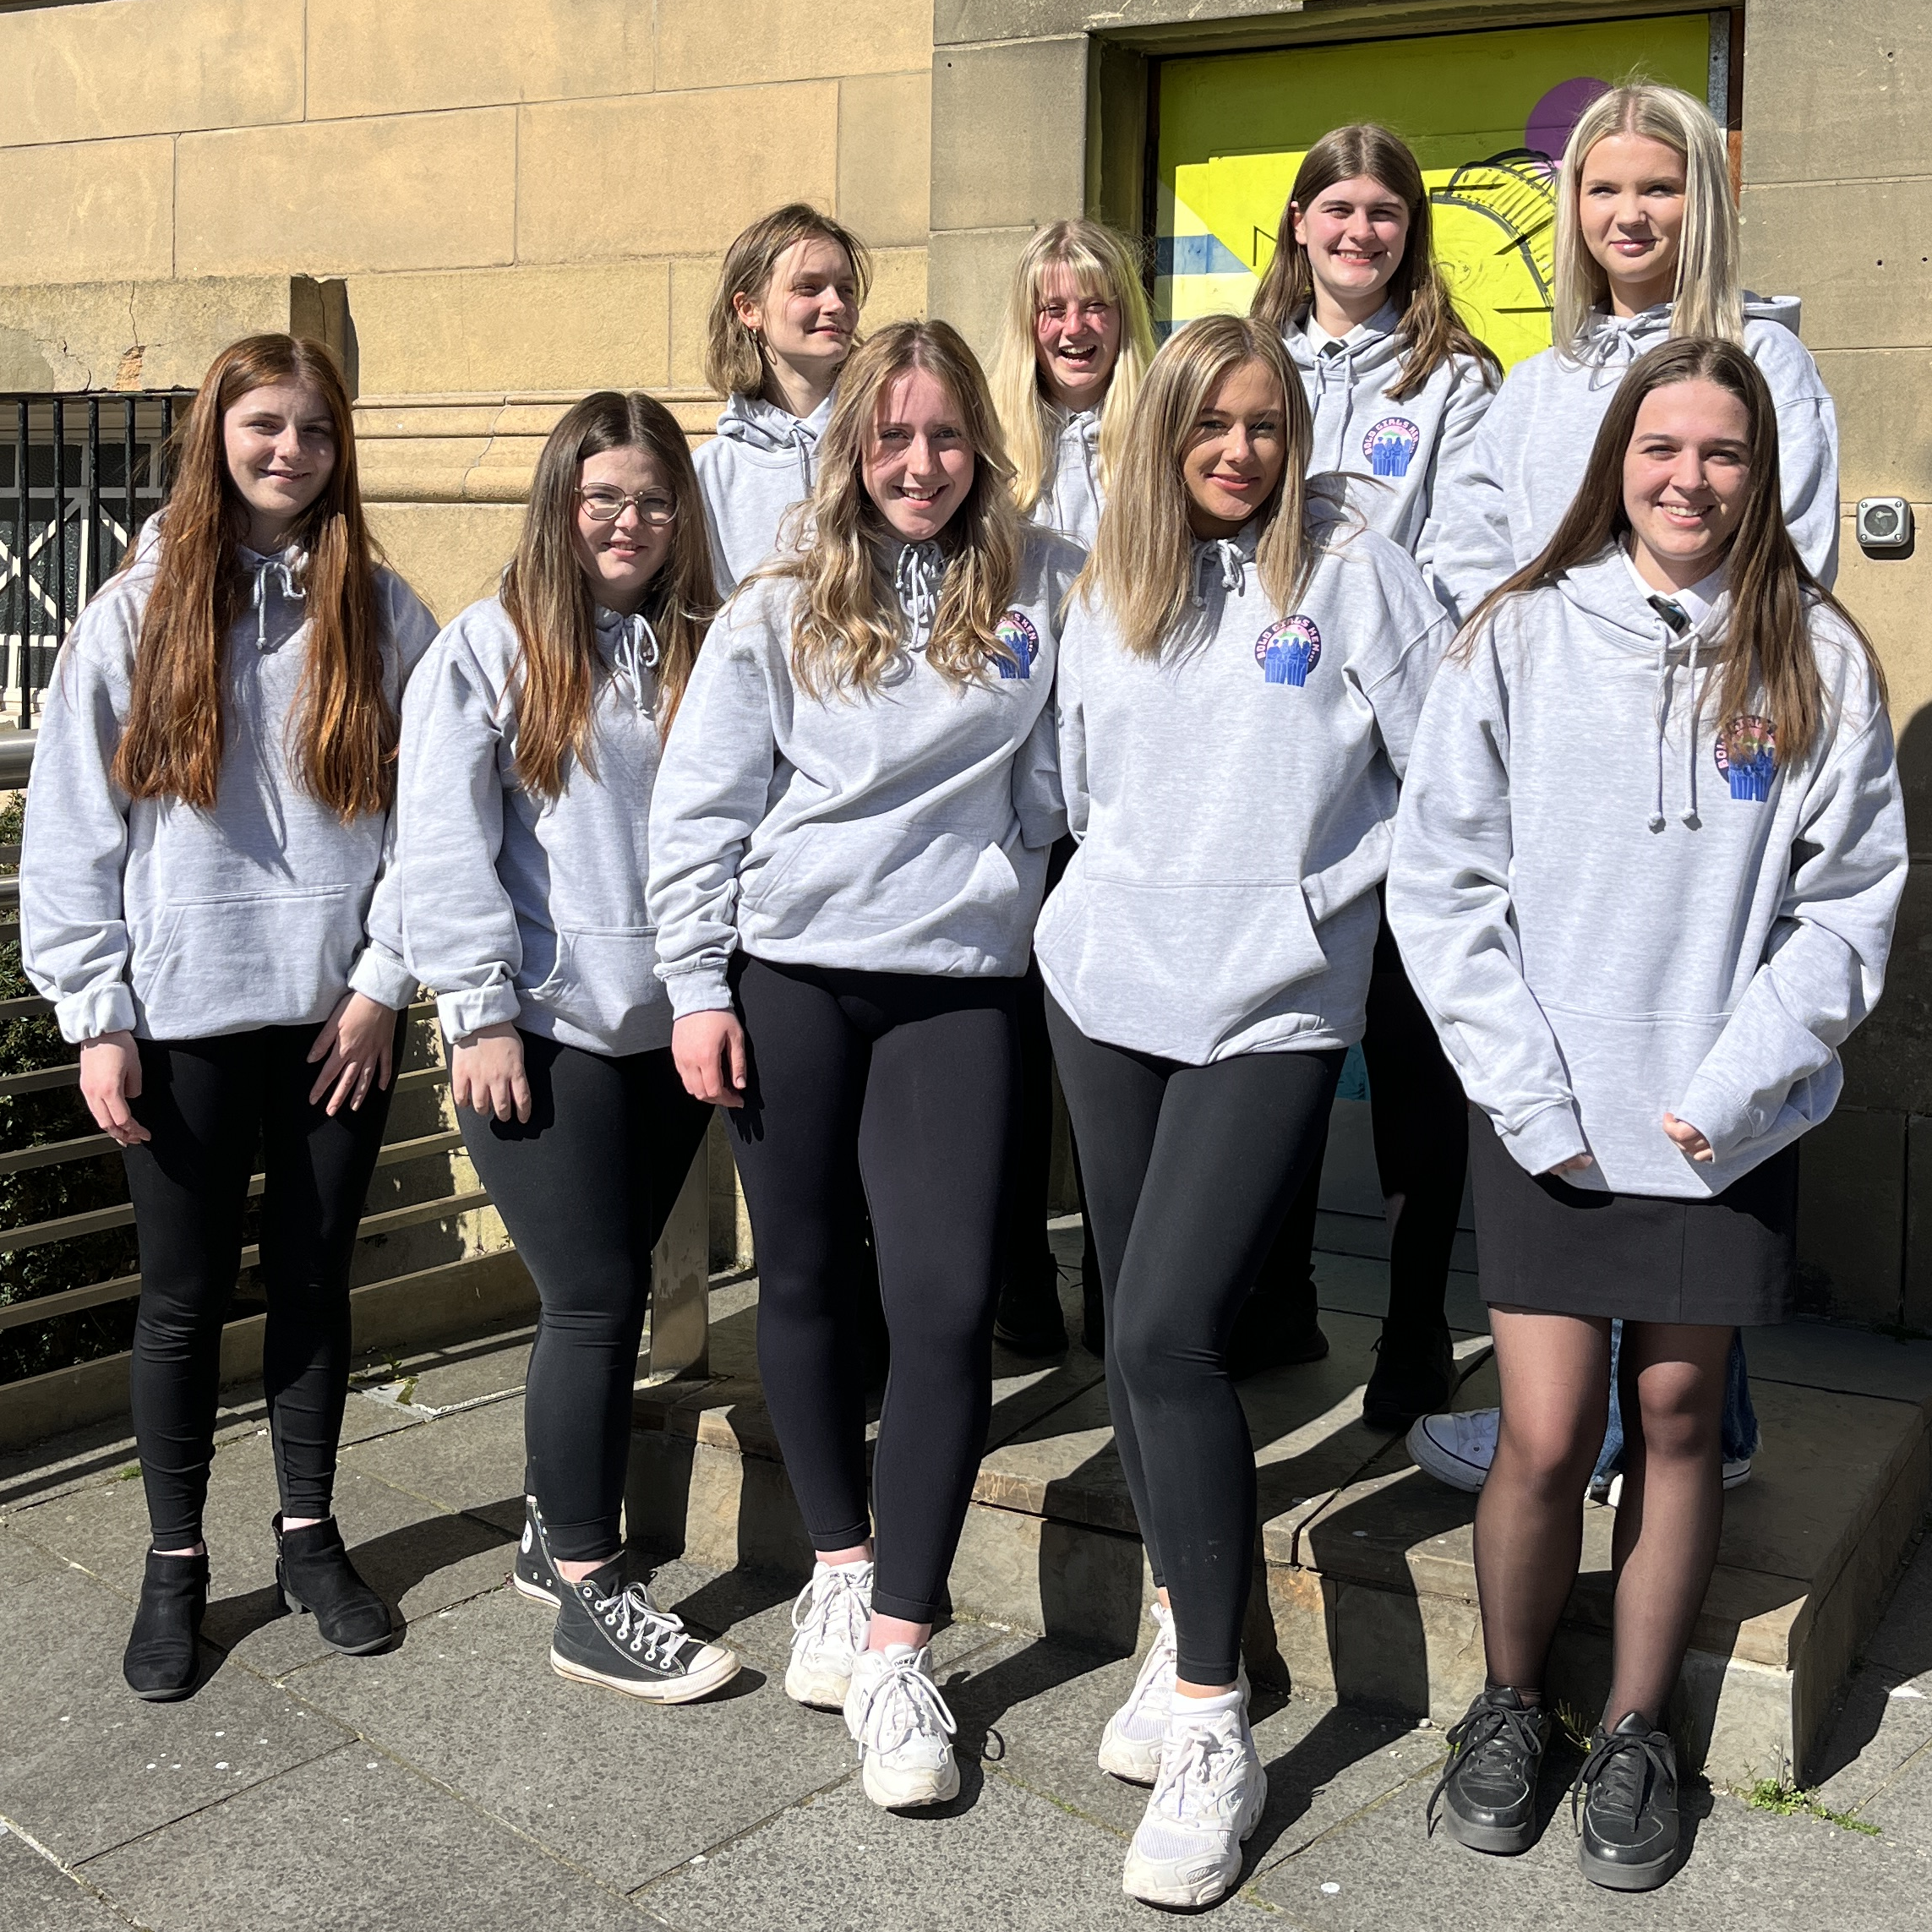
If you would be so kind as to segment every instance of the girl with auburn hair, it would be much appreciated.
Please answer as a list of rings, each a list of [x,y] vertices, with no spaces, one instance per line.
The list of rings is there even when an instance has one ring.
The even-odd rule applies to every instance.
[[[1051,222],[1032,235],[1015,268],[991,382],[1014,472],[1013,498],[1023,517],[1091,548],[1108,480],[1117,461],[1140,383],[1155,348],[1138,267],[1127,243],[1111,229],[1085,219]],[[1036,969],[1029,968],[1020,996],[1022,1090],[1008,1251],[995,1334],[1001,1344],[1028,1357],[1054,1354],[1067,1344],[1056,1260],[1045,1233],[1053,1127],[1051,1053],[1045,1027],[1044,989]],[[1086,1345],[1097,1355],[1103,1346],[1098,1280],[1089,1242],[1083,1271]],[[1072,856],[1072,842],[1062,838],[1050,855],[1047,889],[1051,892]]]
[[[655,1702],[681,1703],[707,1695],[738,1673],[735,1655],[694,1638],[625,1571],[621,1519],[637,1357],[650,1291],[651,1255],[705,1135],[710,1110],[685,1094],[669,1054],[671,1012],[656,979],[646,891],[648,813],[663,743],[690,682],[716,601],[698,488],[684,434],[649,396],[603,391],[567,410],[540,455],[520,543],[496,595],[469,607],[439,635],[412,685],[403,724],[399,842],[407,958],[437,996],[464,1143],[538,1286],[541,1306],[526,1396],[527,1525],[513,1578],[520,1592],[558,1611],[549,1660],[558,1673]]]
[[[1351,510],[1429,568],[1442,502],[1456,482],[1501,377],[1496,357],[1462,323],[1433,251],[1430,202],[1419,164],[1405,143],[1381,126],[1356,123],[1325,134],[1302,158],[1252,314],[1280,332],[1302,379],[1314,422],[1310,472],[1344,473]],[[1378,938],[1362,1049],[1368,1072],[1378,1176],[1390,1220],[1390,1302],[1362,1404],[1371,1427],[1400,1431],[1449,1400],[1456,1378],[1444,1302],[1466,1158],[1466,1104],[1405,976],[1385,924]],[[1232,1350],[1238,1373],[1325,1356],[1329,1345],[1318,1320],[1313,1259],[1322,1163],[1318,1156],[1239,1322]]]
[[[1734,1326],[1785,1319],[1793,1282],[1798,1138],[1831,1112],[1843,1083],[1837,1049],[1878,998],[1907,861],[1902,807],[1881,674],[1861,630],[1806,568],[1784,521],[1775,398],[1756,359],[1734,341],[1679,337],[1637,360],[1603,418],[1579,493],[1545,551],[1479,605],[1427,703],[1404,789],[1388,891],[1389,914],[1445,1048],[1481,1116],[1471,1129],[1476,1214],[1502,1395],[1500,1437],[1476,1517],[1476,1561],[1489,1682],[1456,1727],[1438,1793],[1450,1836],[1476,1850],[1513,1854],[1534,1841],[1547,1651],[1579,1566],[1582,1500],[1603,1434],[1611,1383],[1611,1319],[1618,1317],[1625,1465],[1614,1536],[1613,1685],[1580,1777],[1582,1870],[1599,1886],[1645,1891],[1666,1881],[1678,1859],[1677,1776],[1668,1706],[1715,1563],[1723,1513],[1720,1420]]]
[[[722,598],[778,546],[785,514],[811,495],[815,452],[826,428],[840,370],[851,352],[872,276],[870,254],[850,230],[805,203],[792,203],[762,216],[736,237],[725,256],[710,311],[705,367],[707,383],[727,398],[714,439],[701,446],[695,461],[709,531],[714,579]]]
[[[1465,616],[1505,578],[1542,554],[1576,491],[1591,444],[1624,373],[1648,349],[1674,337],[1715,337],[1741,345],[1762,370],[1776,406],[1783,510],[1801,559],[1821,584],[1835,581],[1838,538],[1838,438],[1835,408],[1813,360],[1798,339],[1797,297],[1761,298],[1740,291],[1740,240],[1724,134],[1703,104],[1674,87],[1635,82],[1607,90],[1584,110],[1565,148],[1558,182],[1553,347],[1514,367],[1479,430],[1465,470],[1439,509],[1443,527],[1431,559],[1438,592]]]
[[[1054,1050],[1079,1143],[1106,1307],[1106,1371],[1116,1445],[1158,1587],[1155,1643],[1100,1742],[1101,1768],[1154,1788],[1123,1873],[1128,1895],[1168,1907],[1211,1904],[1235,1883],[1266,1794],[1237,1655],[1257,1528],[1253,1445],[1225,1361],[1234,1320],[1320,1146],[1345,1050],[1361,1036],[1391,821],[1414,723],[1450,628],[1412,560],[1389,540],[1352,523],[1306,482],[1311,413],[1279,334],[1251,319],[1218,315],[1192,322],[1163,345],[1143,386],[1115,484],[1064,627],[1057,700],[1061,783],[1078,852],[1041,918],[1036,940]]]
[[[720,616],[694,675],[652,802],[650,909],[675,1021],[672,1048],[689,1092],[728,1107],[760,1260],[758,1351],[765,1396],[818,1561],[796,1607],[786,1690],[798,1702],[844,1710],[873,1802],[895,1809],[942,1803],[959,1788],[949,1717],[926,1649],[985,1438],[1015,1071],[1014,1007],[1051,844],[1062,829],[1049,711],[1059,611],[1080,559],[1062,539],[1023,528],[984,375],[965,342],[945,323],[900,322],[855,352],[829,421],[800,544],[749,580]],[[892,1354],[867,1509],[865,1397],[857,1347],[855,1165],[870,1206]]]
[[[262,1367],[279,1490],[277,1582],[287,1607],[312,1611],[333,1649],[361,1655],[390,1640],[390,1612],[351,1564],[330,1507],[350,1352],[348,1273],[414,982],[402,963],[396,876],[386,860],[401,694],[435,623],[407,586],[380,564],[362,518],[349,397],[325,351],[284,335],[237,341],[214,359],[182,431],[171,497],[77,621],[47,693],[30,789],[20,871],[23,964],[80,1056],[80,1092],[96,1124],[123,1149],[142,1265],[129,1391],[153,1537],[123,1674],[143,1698],[175,1700],[193,1691],[210,1572],[202,1523],[216,1419],[222,1326],[238,1268],[244,1208],[259,1146],[265,1179],[259,1255],[268,1304]]]

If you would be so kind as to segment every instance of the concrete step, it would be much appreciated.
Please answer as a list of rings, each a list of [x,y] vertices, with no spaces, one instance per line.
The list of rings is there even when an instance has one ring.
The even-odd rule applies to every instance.
[[[1728,1496],[1719,1563],[1684,1673],[1674,1725],[1689,1760],[1721,1784],[1804,1776],[1834,1697],[1882,1607],[1932,1494],[1932,1342],[1899,1343],[1866,1333],[1799,1323],[1747,1338],[1765,1445],[1749,1483]],[[1244,1641],[1251,1673],[1312,1693],[1452,1722],[1484,1677],[1471,1536],[1475,1498],[1445,1489],[1414,1466],[1400,1441],[1366,1429],[1359,1415],[1387,1281],[1384,1263],[1356,1254],[1322,1253],[1317,1273],[1332,1352],[1323,1362],[1259,1375],[1241,1387],[1258,1454],[1263,1555]],[[1143,1640],[1151,1584],[1112,1438],[1100,1362],[1076,1345],[1058,1362],[1034,1365],[996,1352],[993,1422],[950,1585],[955,1611],[1125,1654]],[[629,1506],[633,1541],[706,1565],[808,1570],[811,1557],[762,1399],[755,1360],[756,1280],[712,1291],[710,1373],[639,1391]],[[1608,1689],[1611,1510],[1585,1505],[1584,1568],[1566,1612],[1552,1667],[1551,1692],[1580,1716],[1597,1711]],[[1465,1373],[1457,1406],[1493,1405],[1496,1382],[1473,1276],[1453,1275],[1449,1311]],[[1055,1224],[1070,1327],[1078,1331],[1078,1231]]]

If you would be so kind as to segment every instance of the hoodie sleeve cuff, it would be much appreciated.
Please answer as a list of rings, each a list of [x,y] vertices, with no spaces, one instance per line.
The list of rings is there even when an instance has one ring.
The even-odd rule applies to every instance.
[[[416,977],[393,952],[373,941],[367,943],[347,978],[350,989],[392,1010],[401,1010],[412,1004],[419,984]]]
[[[1750,1097],[1738,1095],[1722,1082],[1700,1075],[1694,1076],[1681,1100],[1670,1110],[1680,1120],[1698,1129],[1708,1141],[1716,1160],[1722,1160],[1745,1142],[1760,1137],[1768,1130],[1771,1119],[1753,1105]]]
[[[118,980],[99,985],[57,1001],[54,1013],[63,1040],[78,1045],[112,1033],[134,1030],[136,1015],[130,986],[123,980]]]
[[[705,963],[668,972],[659,969],[675,1019],[705,1012],[731,1011],[734,1006],[723,964]]]
[[[1536,1111],[1513,1131],[1496,1122],[1498,1138],[1517,1164],[1532,1176],[1545,1174],[1562,1162],[1589,1152],[1573,1103],[1554,1103]]]
[[[515,1022],[521,1010],[514,985],[506,982],[478,990],[471,990],[439,996],[436,1001],[439,1021],[446,1037],[452,1040],[471,1034],[485,1026]]]

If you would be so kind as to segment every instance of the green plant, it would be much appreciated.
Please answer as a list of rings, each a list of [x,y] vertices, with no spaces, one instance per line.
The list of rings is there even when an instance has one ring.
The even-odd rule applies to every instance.
[[[1874,1837],[1880,1836],[1879,1827],[1849,1813],[1835,1810],[1820,1803],[1813,1794],[1776,1779],[1763,1779],[1743,1789],[1738,1794],[1749,1807],[1782,1816],[1803,1815],[1821,1820],[1848,1831]]]

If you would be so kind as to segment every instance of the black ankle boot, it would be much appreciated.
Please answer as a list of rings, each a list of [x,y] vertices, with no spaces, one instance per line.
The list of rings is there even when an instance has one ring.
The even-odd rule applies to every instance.
[[[390,1608],[353,1569],[334,1518],[303,1528],[284,1531],[281,1514],[273,1520],[278,1548],[276,1577],[284,1605],[290,1612],[314,1613],[325,1643],[343,1655],[366,1655],[386,1646],[392,1635]]]
[[[1452,1340],[1446,1325],[1405,1329],[1386,1322],[1376,1346],[1377,1362],[1363,1394],[1363,1421],[1369,1427],[1392,1433],[1406,1432],[1420,1416],[1446,1410],[1457,1383]]]
[[[123,1660],[123,1674],[130,1688],[146,1700],[166,1701],[183,1699],[194,1690],[198,1673],[198,1639],[206,1607],[210,1569],[206,1551],[192,1557],[163,1556],[150,1550],[147,1556],[139,1604]]]
[[[1667,1733],[1651,1729],[1645,1717],[1631,1712],[1609,1731],[1599,1726],[1572,1793],[1573,1818],[1580,1806],[1580,1865],[1585,1876],[1598,1886],[1619,1891],[1644,1891],[1662,1886],[1676,1869],[1679,1842],[1677,1767],[1673,1742]]]
[[[1031,1359],[1063,1352],[1068,1340],[1058,1294],[1058,1270],[1051,1251],[1044,1251],[1024,1267],[1009,1271],[998,1299],[994,1332],[996,1340],[1012,1352]]]

